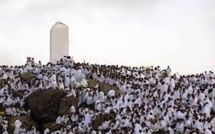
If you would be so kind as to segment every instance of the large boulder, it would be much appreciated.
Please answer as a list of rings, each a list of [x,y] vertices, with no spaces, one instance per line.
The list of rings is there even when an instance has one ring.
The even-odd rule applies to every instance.
[[[36,121],[41,124],[55,121],[58,116],[58,113],[60,109],[60,105],[61,99],[65,97],[66,96],[66,92],[62,90],[56,89],[49,89],[45,90],[38,90],[32,93],[26,100],[27,108],[28,106],[31,112],[31,115],[35,120]]]

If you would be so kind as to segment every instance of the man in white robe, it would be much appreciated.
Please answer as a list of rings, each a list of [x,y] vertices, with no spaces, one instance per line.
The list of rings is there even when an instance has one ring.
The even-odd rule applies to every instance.
[[[70,81],[71,83],[69,75],[66,75],[65,77],[65,81],[64,82],[65,88],[70,88]]]
[[[79,117],[75,112],[73,115],[72,113],[71,120],[73,122],[77,122],[79,118],[77,117]]]
[[[49,134],[50,132],[49,128],[47,128],[44,130],[44,134]]]
[[[59,84],[59,88],[62,89],[66,88],[64,86],[64,84],[60,79],[58,83]]]
[[[56,124],[61,124],[62,122],[62,117],[60,116],[58,116],[56,120]]]
[[[94,101],[93,100],[93,96],[90,92],[89,95],[86,99],[86,104],[91,105],[92,105]]]
[[[14,124],[15,124],[14,134],[19,134],[20,132],[20,130],[22,123],[20,120],[15,120]]]
[[[6,73],[3,72],[3,75],[0,79],[5,80],[7,80],[8,77]]]
[[[137,123],[135,123],[134,128],[134,134],[143,134],[143,129],[141,125]]]
[[[104,102],[105,101],[105,97],[104,92],[100,89],[99,88],[98,97],[100,102]]]
[[[86,79],[82,79],[80,83],[81,86],[86,88],[88,85],[88,83]]]
[[[71,77],[71,89],[74,89],[75,88],[76,80],[74,76],[74,74],[72,74]]]
[[[115,90],[109,90],[107,94],[109,97],[115,97]]]
[[[55,89],[56,87],[57,89],[57,80],[56,75],[57,74],[53,73],[50,79],[51,83],[51,87]]]

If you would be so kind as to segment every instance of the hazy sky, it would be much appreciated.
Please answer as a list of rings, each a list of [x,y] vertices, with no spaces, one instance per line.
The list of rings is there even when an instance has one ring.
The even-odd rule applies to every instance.
[[[0,0],[0,64],[24,64],[27,56],[35,57],[37,61],[41,59],[44,64],[49,60],[49,34],[51,26],[57,21],[61,21],[68,25],[70,29],[70,53],[76,61],[87,61],[93,63],[120,64],[131,65],[142,65],[146,66],[151,65],[159,65],[163,68],[170,64],[174,72],[185,73],[193,73],[202,72],[206,70],[211,70],[215,71],[215,0]]]

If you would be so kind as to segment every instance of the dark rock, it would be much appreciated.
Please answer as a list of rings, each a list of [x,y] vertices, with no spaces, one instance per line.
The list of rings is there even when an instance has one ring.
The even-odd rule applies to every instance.
[[[1,79],[0,82],[0,88],[2,88],[5,84],[7,81],[8,80],[5,80]]]
[[[59,111],[59,115],[69,114],[67,113],[69,113],[69,109],[72,105],[76,108],[77,108],[78,102],[78,101],[75,97],[71,96],[70,97],[66,97],[61,99]]]
[[[19,97],[20,99],[22,97],[24,93],[17,91],[16,91],[13,89],[8,89],[8,91],[12,94],[13,98]]]
[[[102,123],[104,120],[104,115],[100,113],[100,114],[96,116],[96,118],[92,120],[92,128],[95,130],[97,130],[100,125],[102,125]]]
[[[121,92],[121,90],[114,86],[111,86],[104,83],[102,83],[98,81],[90,79],[86,80],[88,81],[88,87],[94,88],[96,85],[100,86],[104,93],[105,94],[107,94],[109,90],[114,90],[116,92],[116,96],[120,96],[120,95],[125,93]]]
[[[49,89],[45,90],[38,90],[32,93],[26,100],[26,106],[29,107],[30,111],[31,111],[31,115],[35,120],[36,121],[40,124],[51,122],[54,122],[58,116],[58,113],[60,109],[60,105],[61,99],[65,97],[66,96],[66,92],[62,90],[54,89]]]
[[[155,132],[151,133],[153,134],[165,134],[165,132],[160,130],[161,131]]]
[[[20,77],[20,78],[22,82],[31,83],[31,81],[35,78],[37,77],[32,73],[28,72],[27,73],[23,73]]]
[[[4,131],[3,127],[4,126],[0,125],[0,133],[3,133]]]
[[[30,87],[32,86],[32,82],[36,77],[33,73],[27,72],[28,73],[23,73],[25,74],[20,75],[20,79],[22,83],[24,83],[28,84],[29,88]]]
[[[95,130],[97,130],[99,126],[101,126],[104,121],[108,121],[109,120],[113,121],[115,119],[116,115],[116,112],[115,114],[112,110],[109,114],[104,114],[100,113],[100,114],[96,116],[97,117],[93,119],[92,122],[92,128]]]

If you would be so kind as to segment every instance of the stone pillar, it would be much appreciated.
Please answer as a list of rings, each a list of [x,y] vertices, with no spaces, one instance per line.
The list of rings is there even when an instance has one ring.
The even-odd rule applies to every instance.
[[[65,56],[69,56],[69,27],[61,22],[58,22],[54,24],[51,29],[50,34],[50,62],[55,63]]]

